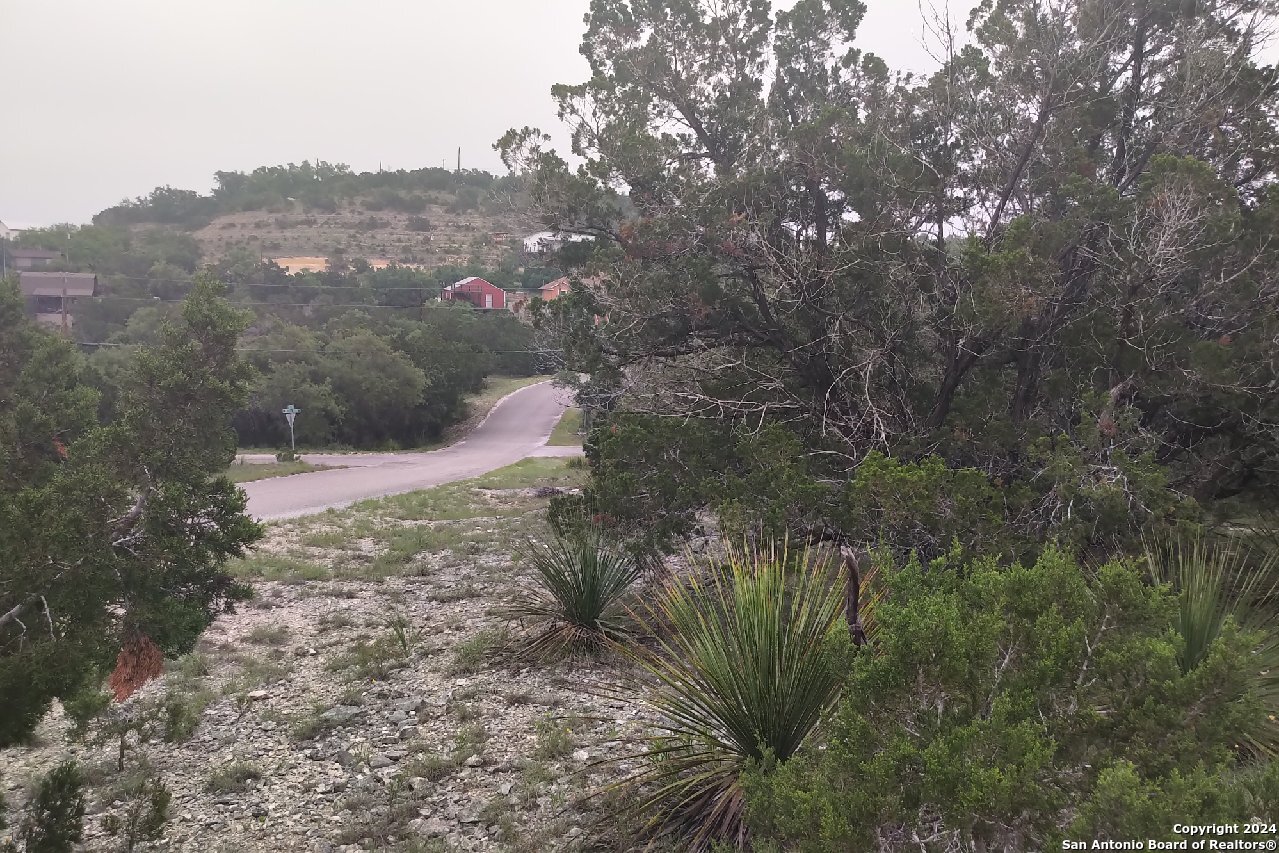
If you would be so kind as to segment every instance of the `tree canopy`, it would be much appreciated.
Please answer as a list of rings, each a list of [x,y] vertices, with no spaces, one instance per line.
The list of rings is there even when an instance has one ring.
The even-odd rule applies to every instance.
[[[260,536],[260,528],[244,515],[245,497],[223,474],[236,449],[229,418],[244,403],[253,373],[235,350],[247,318],[227,305],[216,280],[201,275],[182,308],[180,318],[161,327],[156,347],[139,352],[124,366],[113,419],[100,419],[97,395],[73,346],[24,318],[22,301],[11,281],[0,283],[0,530],[0,746],[28,735],[52,700],[96,688],[123,648],[145,642],[169,655],[189,651],[206,624],[248,592],[225,573],[224,564]]]
[[[865,7],[857,0],[801,0],[782,12],[764,0],[658,2],[593,0],[582,48],[593,72],[588,82],[554,89],[581,166],[571,170],[537,130],[512,131],[499,143],[508,166],[527,174],[546,223],[602,236],[580,276],[589,280],[550,314],[569,350],[569,367],[592,374],[592,397],[614,414],[587,449],[598,477],[583,501],[623,526],[656,517],[675,536],[706,506],[762,526],[863,543],[889,540],[934,556],[956,539],[1015,557],[1055,538],[1071,548],[1122,548],[1143,533],[1193,522],[1220,500],[1261,494],[1275,486],[1279,310],[1277,73],[1255,59],[1260,34],[1276,20],[1275,4],[1248,0],[1190,3],[1168,0],[985,0],[973,10],[965,46],[949,20],[934,22],[942,67],[924,78],[898,74],[854,42]],[[886,464],[901,487],[874,491],[860,472]]]

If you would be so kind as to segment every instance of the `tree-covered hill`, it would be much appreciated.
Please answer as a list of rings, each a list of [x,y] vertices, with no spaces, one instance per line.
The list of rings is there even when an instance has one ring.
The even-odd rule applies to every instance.
[[[346,165],[304,161],[299,165],[263,166],[250,172],[216,171],[214,189],[208,194],[166,186],[103,210],[92,219],[97,226],[138,231],[161,227],[192,234],[206,256],[217,259],[237,249],[252,251],[265,258],[325,258],[335,255],[417,264],[464,263],[473,256],[495,265],[513,240],[536,227],[527,213],[519,179],[495,176],[483,171],[433,168],[355,173]]]
[[[309,413],[300,439],[308,446],[414,446],[437,440],[443,430],[465,416],[464,395],[478,389],[489,373],[528,376],[542,369],[530,328],[509,312],[478,312],[437,302],[441,289],[472,274],[511,290],[532,291],[563,273],[548,262],[522,253],[519,181],[478,172],[452,172],[440,169],[354,174],[345,166],[302,164],[217,174],[217,187],[208,195],[166,187],[103,211],[88,225],[61,225],[24,231],[16,243],[0,242],[10,272],[16,249],[39,248],[60,253],[47,269],[97,273],[97,293],[72,303],[73,334],[86,355],[107,416],[119,396],[118,377],[133,351],[153,346],[164,322],[176,316],[203,269],[227,286],[227,298],[252,318],[240,341],[258,372],[246,407],[234,419],[241,443],[279,445],[286,438],[278,408],[293,401]],[[293,272],[273,260],[284,255],[312,256],[320,268]]]

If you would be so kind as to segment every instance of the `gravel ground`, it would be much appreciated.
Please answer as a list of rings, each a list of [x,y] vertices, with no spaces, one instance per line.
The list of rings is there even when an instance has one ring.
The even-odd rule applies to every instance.
[[[272,527],[257,556],[237,570],[273,579],[255,581],[256,598],[209,628],[196,650],[128,702],[129,709],[152,707],[170,693],[199,717],[189,741],[131,744],[123,774],[115,770],[116,745],[68,742],[66,717],[56,708],[40,727],[34,746],[0,751],[1,789],[16,812],[37,776],[71,755],[92,778],[86,850],[120,850],[120,840],[104,834],[103,817],[122,808],[120,788],[131,778],[158,774],[174,795],[162,840],[145,849],[196,851],[474,850],[629,850],[599,818],[617,813],[609,785],[635,766],[626,759],[647,727],[640,704],[617,696],[634,687],[635,674],[614,658],[533,666],[510,664],[500,651],[513,630],[497,612],[526,576],[512,543],[544,535],[547,492],[580,476],[559,460],[533,460],[490,483],[514,488],[482,488],[473,481]]]

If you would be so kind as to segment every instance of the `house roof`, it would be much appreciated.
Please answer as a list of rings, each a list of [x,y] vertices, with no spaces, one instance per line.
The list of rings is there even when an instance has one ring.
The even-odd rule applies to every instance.
[[[484,279],[474,276],[469,276],[458,281],[444,288],[443,291],[452,291],[462,289],[467,289],[464,287],[468,285],[477,286],[487,286],[496,289],[501,289]]]
[[[61,257],[61,252],[37,249],[11,249],[8,254],[13,258],[18,259],[40,259],[53,260]]]
[[[543,240],[566,241],[585,241],[594,239],[594,235],[575,232],[573,231],[540,231],[523,237],[524,241]]]
[[[570,280],[568,276],[563,276],[547,283],[540,288],[540,293],[544,296],[552,293],[557,295],[570,290]]]
[[[32,272],[23,271],[19,277],[20,289],[25,296],[60,296],[65,292],[68,297],[93,296],[98,281],[95,273]]]

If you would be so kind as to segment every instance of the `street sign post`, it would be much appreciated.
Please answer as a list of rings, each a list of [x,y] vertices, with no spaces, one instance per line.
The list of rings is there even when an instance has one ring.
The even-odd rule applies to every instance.
[[[296,454],[296,447],[294,433],[294,423],[296,415],[302,411],[296,408],[293,404],[290,404],[282,410],[288,422],[290,430],[291,451]]]

